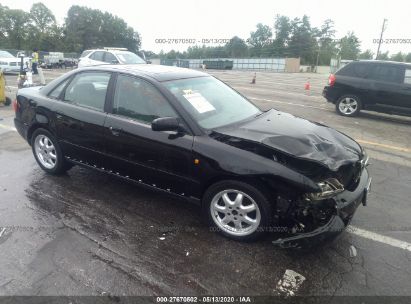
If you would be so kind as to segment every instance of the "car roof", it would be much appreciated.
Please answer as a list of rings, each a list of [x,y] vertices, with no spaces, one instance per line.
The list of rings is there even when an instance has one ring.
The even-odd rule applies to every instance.
[[[157,65],[151,64],[142,64],[122,65],[116,64],[118,65],[108,65],[94,66],[82,68],[80,69],[85,70],[106,70],[118,72],[122,72],[130,74],[138,75],[142,75],[150,77],[160,82],[172,80],[191,78],[200,77],[206,77],[211,75],[203,72],[185,68],[181,68],[172,66]]]
[[[131,53],[129,52],[132,52],[126,49],[122,49],[118,48],[119,49],[113,48],[99,48],[97,49],[89,49],[82,51],[85,52],[87,51],[92,52],[97,51],[114,52],[127,52]]]
[[[402,62],[393,61],[379,60],[356,60],[351,62],[356,63],[365,63],[376,64],[399,65],[404,66],[411,67],[411,65],[410,63]]]

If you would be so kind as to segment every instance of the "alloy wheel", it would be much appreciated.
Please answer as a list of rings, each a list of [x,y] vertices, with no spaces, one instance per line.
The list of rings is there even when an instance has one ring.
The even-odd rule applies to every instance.
[[[56,166],[57,160],[57,155],[56,150],[53,143],[46,135],[40,134],[35,138],[35,143],[34,141],[36,155],[38,159],[43,166],[48,169],[52,169]]]
[[[243,192],[238,190],[231,189],[229,190],[225,190],[218,193],[214,196],[210,205],[211,216],[216,225],[222,230],[227,233],[236,236],[246,236],[252,234],[259,227],[261,220],[261,214],[258,205],[250,196]]]
[[[338,106],[341,113],[342,113],[346,115],[350,115],[354,113],[358,110],[358,104],[357,100],[351,97],[347,97],[340,101],[340,102]]]

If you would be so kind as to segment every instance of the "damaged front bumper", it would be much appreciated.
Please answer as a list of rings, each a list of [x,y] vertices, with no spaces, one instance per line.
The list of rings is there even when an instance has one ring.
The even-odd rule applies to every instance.
[[[335,201],[336,211],[325,225],[319,227],[312,231],[304,233],[297,234],[290,237],[280,239],[273,241],[273,244],[283,248],[303,248],[312,247],[333,239],[344,231],[348,225],[357,208],[362,203],[365,207],[367,203],[367,197],[370,190],[371,183],[371,179],[366,168],[363,169],[357,188],[353,191],[346,190],[337,195],[332,198]]]

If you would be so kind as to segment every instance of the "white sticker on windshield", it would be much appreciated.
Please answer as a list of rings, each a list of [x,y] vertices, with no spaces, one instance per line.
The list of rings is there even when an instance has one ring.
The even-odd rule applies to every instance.
[[[200,114],[203,113],[215,110],[215,107],[206,99],[199,93],[190,93],[192,94],[187,94],[183,95],[190,103]]]

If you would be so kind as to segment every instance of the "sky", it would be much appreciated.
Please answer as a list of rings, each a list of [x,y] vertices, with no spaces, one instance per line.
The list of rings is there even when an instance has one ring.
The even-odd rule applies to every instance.
[[[411,0],[347,0],[343,1],[321,0],[300,1],[292,0],[271,1],[267,0],[236,1],[232,0],[177,0],[169,1],[152,0],[146,1],[106,0],[66,0],[62,1],[50,0],[1,0],[1,4],[13,8],[22,9],[28,11],[33,3],[42,2],[54,13],[59,24],[63,24],[68,10],[72,5],[80,5],[109,12],[122,18],[142,36],[142,49],[153,51],[157,53],[161,50],[168,51],[172,49],[183,51],[192,44],[164,44],[156,42],[156,39],[194,39],[198,41],[205,39],[229,39],[236,35],[246,40],[259,22],[272,27],[277,14],[293,17],[301,17],[305,14],[309,16],[312,26],[320,27],[324,20],[329,18],[335,22],[336,38],[341,38],[349,31],[353,31],[360,40],[362,50],[370,49],[376,54],[377,44],[372,40],[379,38],[384,17],[388,20],[383,39],[406,39],[401,43],[382,44],[381,52],[389,51],[391,55],[400,51],[407,53],[411,51]]]

